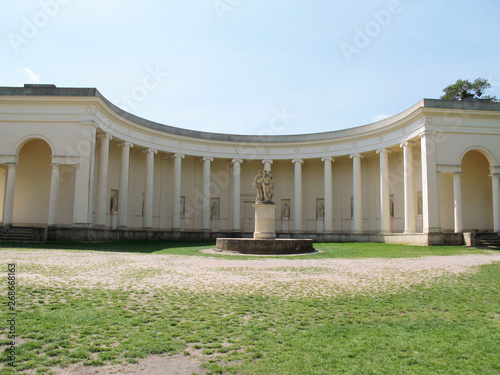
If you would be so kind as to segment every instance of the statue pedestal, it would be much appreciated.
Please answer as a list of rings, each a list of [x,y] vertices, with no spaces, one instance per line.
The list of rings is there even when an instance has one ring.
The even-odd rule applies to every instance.
[[[272,204],[258,203],[252,205],[255,209],[255,231],[253,237],[255,239],[276,239],[275,226],[275,210],[278,205]]]

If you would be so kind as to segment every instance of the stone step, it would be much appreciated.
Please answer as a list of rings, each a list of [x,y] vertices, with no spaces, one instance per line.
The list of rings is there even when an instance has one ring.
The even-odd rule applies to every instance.
[[[19,227],[12,227],[5,231],[0,237],[0,241],[10,241],[14,242],[21,241],[32,241],[33,239],[34,232],[33,228]]]

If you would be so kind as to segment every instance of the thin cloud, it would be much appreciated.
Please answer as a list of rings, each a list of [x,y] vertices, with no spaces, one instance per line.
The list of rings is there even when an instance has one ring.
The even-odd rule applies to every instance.
[[[31,70],[27,68],[23,68],[18,70],[23,72],[27,75],[29,79],[29,83],[39,83],[40,81],[40,77]]]

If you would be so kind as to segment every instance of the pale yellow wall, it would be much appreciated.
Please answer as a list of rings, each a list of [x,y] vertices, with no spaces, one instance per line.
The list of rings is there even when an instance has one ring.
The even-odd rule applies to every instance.
[[[74,196],[75,186],[75,170],[72,166],[62,165],[60,169],[59,187],[57,209],[56,220],[56,224],[62,226],[71,226],[73,221]]]
[[[51,151],[48,145],[42,140],[32,140],[25,144],[20,152],[19,158],[19,162],[16,173],[14,205],[14,214],[13,221],[14,225],[18,224],[33,225],[47,225],[51,174]]]
[[[462,163],[462,191],[463,213],[463,219],[464,231],[479,230],[493,230],[492,193],[492,186],[488,162],[484,156],[479,152],[475,151],[470,151],[464,157]]]
[[[440,194],[441,224],[441,230],[449,232],[454,230],[454,200],[453,179],[452,175],[448,174],[441,174],[439,177]]]
[[[143,209],[143,196],[145,184],[145,177],[146,155],[139,149],[135,148],[130,151],[130,165],[129,167],[130,171],[129,182],[128,225],[131,228],[143,228],[143,217],[142,213]]]
[[[181,217],[181,230],[188,230],[188,231],[201,228],[201,215],[202,205],[198,202],[194,202],[195,192],[203,192],[202,181],[203,165],[199,160],[199,158],[187,157],[182,160],[181,189],[181,196],[185,196],[185,215],[183,220]]]
[[[4,168],[0,167],[0,223],[3,219],[3,211],[5,195],[6,179],[6,171]]]
[[[303,208],[302,206],[303,214],[303,229],[308,232],[317,232],[316,207],[316,199],[324,199],[324,163],[319,159],[307,159],[302,167],[303,187]],[[293,179],[289,179],[290,182],[293,186]]]
[[[231,169],[229,164],[229,160],[225,159],[215,159],[211,164],[211,198],[219,198],[220,205],[219,210],[219,221],[211,223],[215,229],[227,230],[229,227],[230,210],[231,204],[230,188],[232,175],[230,173]],[[216,224],[217,228],[215,228]]]
[[[391,218],[391,225],[392,231],[396,233],[404,231],[404,190],[403,157],[402,153],[400,149],[394,149],[389,155],[389,173],[390,195],[394,195],[394,218]],[[414,163],[414,169],[415,195],[417,190],[422,190],[418,186],[417,178],[421,173],[418,167]],[[412,157],[414,161],[419,160],[420,156],[415,154],[415,149]],[[379,213],[377,217],[381,217]],[[380,184],[379,180],[378,184]]]

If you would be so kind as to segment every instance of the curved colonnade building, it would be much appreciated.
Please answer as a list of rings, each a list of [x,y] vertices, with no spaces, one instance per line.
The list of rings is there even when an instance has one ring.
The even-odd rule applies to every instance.
[[[25,85],[25,87],[0,87],[0,210],[4,231],[12,226],[37,227],[44,239],[199,238],[250,235],[254,229],[254,210],[255,190],[251,184],[258,170],[271,170],[275,180],[276,226],[278,237],[309,237],[329,241],[376,241],[424,244],[463,243],[463,232],[500,232],[500,103],[474,102],[453,102],[425,99],[400,114],[375,123],[344,130],[312,134],[279,136],[255,136],[220,134],[187,130],[159,124],[137,117],[114,106],[94,88],[58,88],[53,85]]]

